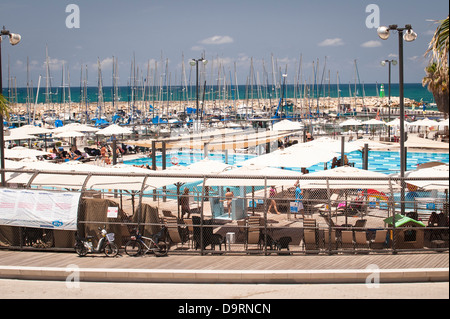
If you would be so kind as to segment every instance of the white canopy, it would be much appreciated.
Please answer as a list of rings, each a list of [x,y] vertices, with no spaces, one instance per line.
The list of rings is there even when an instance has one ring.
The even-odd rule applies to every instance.
[[[448,181],[449,173],[449,165],[443,164],[444,165],[435,166],[427,168],[419,169],[405,172],[405,178],[430,178],[430,180],[407,180],[406,183],[422,188],[426,190],[440,190],[449,189],[449,179]],[[446,178],[446,180],[431,180],[436,177],[441,178]],[[390,176],[398,177],[401,175],[397,173]]]
[[[308,147],[304,144],[298,144],[282,150],[277,150],[271,153],[262,155],[252,159],[242,162],[242,166],[247,166],[252,164],[262,166],[289,168],[307,168],[319,163],[327,162],[331,160],[335,157],[339,157],[339,154],[328,149],[328,150],[321,147],[315,147],[311,143]],[[298,145],[305,145],[303,146],[295,147]]]

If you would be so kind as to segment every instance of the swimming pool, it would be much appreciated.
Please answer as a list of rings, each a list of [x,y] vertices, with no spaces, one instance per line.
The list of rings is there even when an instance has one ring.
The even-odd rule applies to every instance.
[[[398,173],[400,170],[400,153],[389,151],[369,151],[368,163],[370,171],[374,171],[387,174]],[[416,169],[418,165],[434,161],[449,163],[449,153],[433,153],[407,152],[407,170],[412,170]],[[166,155],[166,166],[169,167],[175,165],[172,163],[177,163],[182,166],[187,166],[204,159],[204,154],[201,152],[184,152],[179,151],[175,152],[168,152]],[[255,157],[257,155],[245,154],[228,154],[228,161],[224,153],[209,153],[208,158],[212,160],[230,164],[240,166],[240,163]],[[346,154],[350,163],[355,163],[356,168],[363,169],[363,163],[362,154],[359,150]],[[124,164],[133,165],[152,165],[152,160],[148,156],[134,160],[124,161]],[[319,163],[308,168],[310,173],[323,170],[324,168],[324,163]],[[157,167],[162,168],[162,155],[156,155]],[[331,161],[327,163],[327,167],[331,169]],[[299,171],[301,169],[292,169]]]

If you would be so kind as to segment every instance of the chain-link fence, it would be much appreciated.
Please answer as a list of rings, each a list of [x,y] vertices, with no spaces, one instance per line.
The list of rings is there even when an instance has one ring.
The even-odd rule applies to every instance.
[[[96,173],[6,170],[6,179],[11,182],[3,190],[47,191],[55,194],[74,193],[80,194],[76,217],[76,229],[60,230],[56,227],[27,227],[9,223],[5,215],[0,218],[0,247],[8,249],[73,250],[76,236],[94,236],[94,246],[100,238],[99,227],[104,227],[115,234],[115,241],[122,252],[136,229],[143,235],[151,238],[155,233],[170,245],[170,254],[318,254],[355,253],[388,253],[408,251],[447,251],[449,246],[448,203],[448,178],[423,178],[407,179],[389,177],[343,176],[319,176],[312,174],[284,176],[264,175],[251,176],[241,175],[189,175],[150,171],[146,174]],[[3,204],[2,212],[8,211]]]

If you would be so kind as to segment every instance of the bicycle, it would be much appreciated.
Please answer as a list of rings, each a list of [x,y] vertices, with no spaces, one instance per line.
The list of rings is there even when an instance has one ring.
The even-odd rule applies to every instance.
[[[154,253],[156,257],[160,257],[167,256],[170,246],[164,239],[165,237],[166,229],[164,226],[161,231],[157,234],[152,235],[152,237],[146,237],[140,234],[138,229],[134,229],[130,240],[126,243],[125,247],[125,251],[127,255],[132,256],[144,255],[150,252]],[[150,241],[147,246],[146,241]]]

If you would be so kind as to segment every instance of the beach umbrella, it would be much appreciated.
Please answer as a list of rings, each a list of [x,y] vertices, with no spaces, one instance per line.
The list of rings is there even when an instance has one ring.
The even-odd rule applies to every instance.
[[[409,123],[408,125],[413,126],[419,126],[432,127],[440,125],[440,123],[436,121],[425,118],[426,119],[418,120],[419,121]]]
[[[28,133],[18,131],[10,130],[8,135],[5,134],[4,136],[4,140],[6,141],[25,140],[35,139],[37,138],[33,135],[27,134]]]
[[[284,120],[274,124],[273,127],[273,131],[292,131],[299,130],[303,129],[304,125],[302,123],[298,122],[293,122],[286,119]]]
[[[127,135],[132,134],[132,131],[129,129],[122,126],[120,126],[116,124],[112,124],[107,127],[96,132],[95,134],[100,135],[108,135],[106,136],[113,135],[120,135],[122,134]]]
[[[14,159],[34,158],[38,156],[41,156],[49,154],[49,152],[40,151],[40,150],[31,149],[20,146],[16,146],[16,147],[9,149],[4,149],[5,158]]]
[[[354,119],[349,119],[339,124],[339,126],[343,127],[346,126],[359,126],[363,124],[359,121]]]
[[[386,125],[391,126],[400,126],[400,119],[398,118],[396,119],[395,119],[391,121],[386,123]],[[405,128],[408,124],[409,126],[409,123],[405,121],[404,124]]]
[[[371,120],[363,121],[362,124],[367,125],[383,125],[387,124],[383,121],[375,119],[369,119]]]
[[[32,125],[25,125],[20,127],[12,129],[11,132],[13,134],[18,133],[31,135],[50,134],[54,132],[52,131],[54,130],[45,128]]]
[[[64,131],[66,132],[62,132],[55,135],[56,138],[70,138],[83,137],[86,135],[82,133],[77,131]]]
[[[52,131],[55,133],[60,133],[69,131],[82,132],[88,133],[92,132],[96,132],[100,130],[99,129],[84,124],[76,123],[72,123],[56,128]]]

